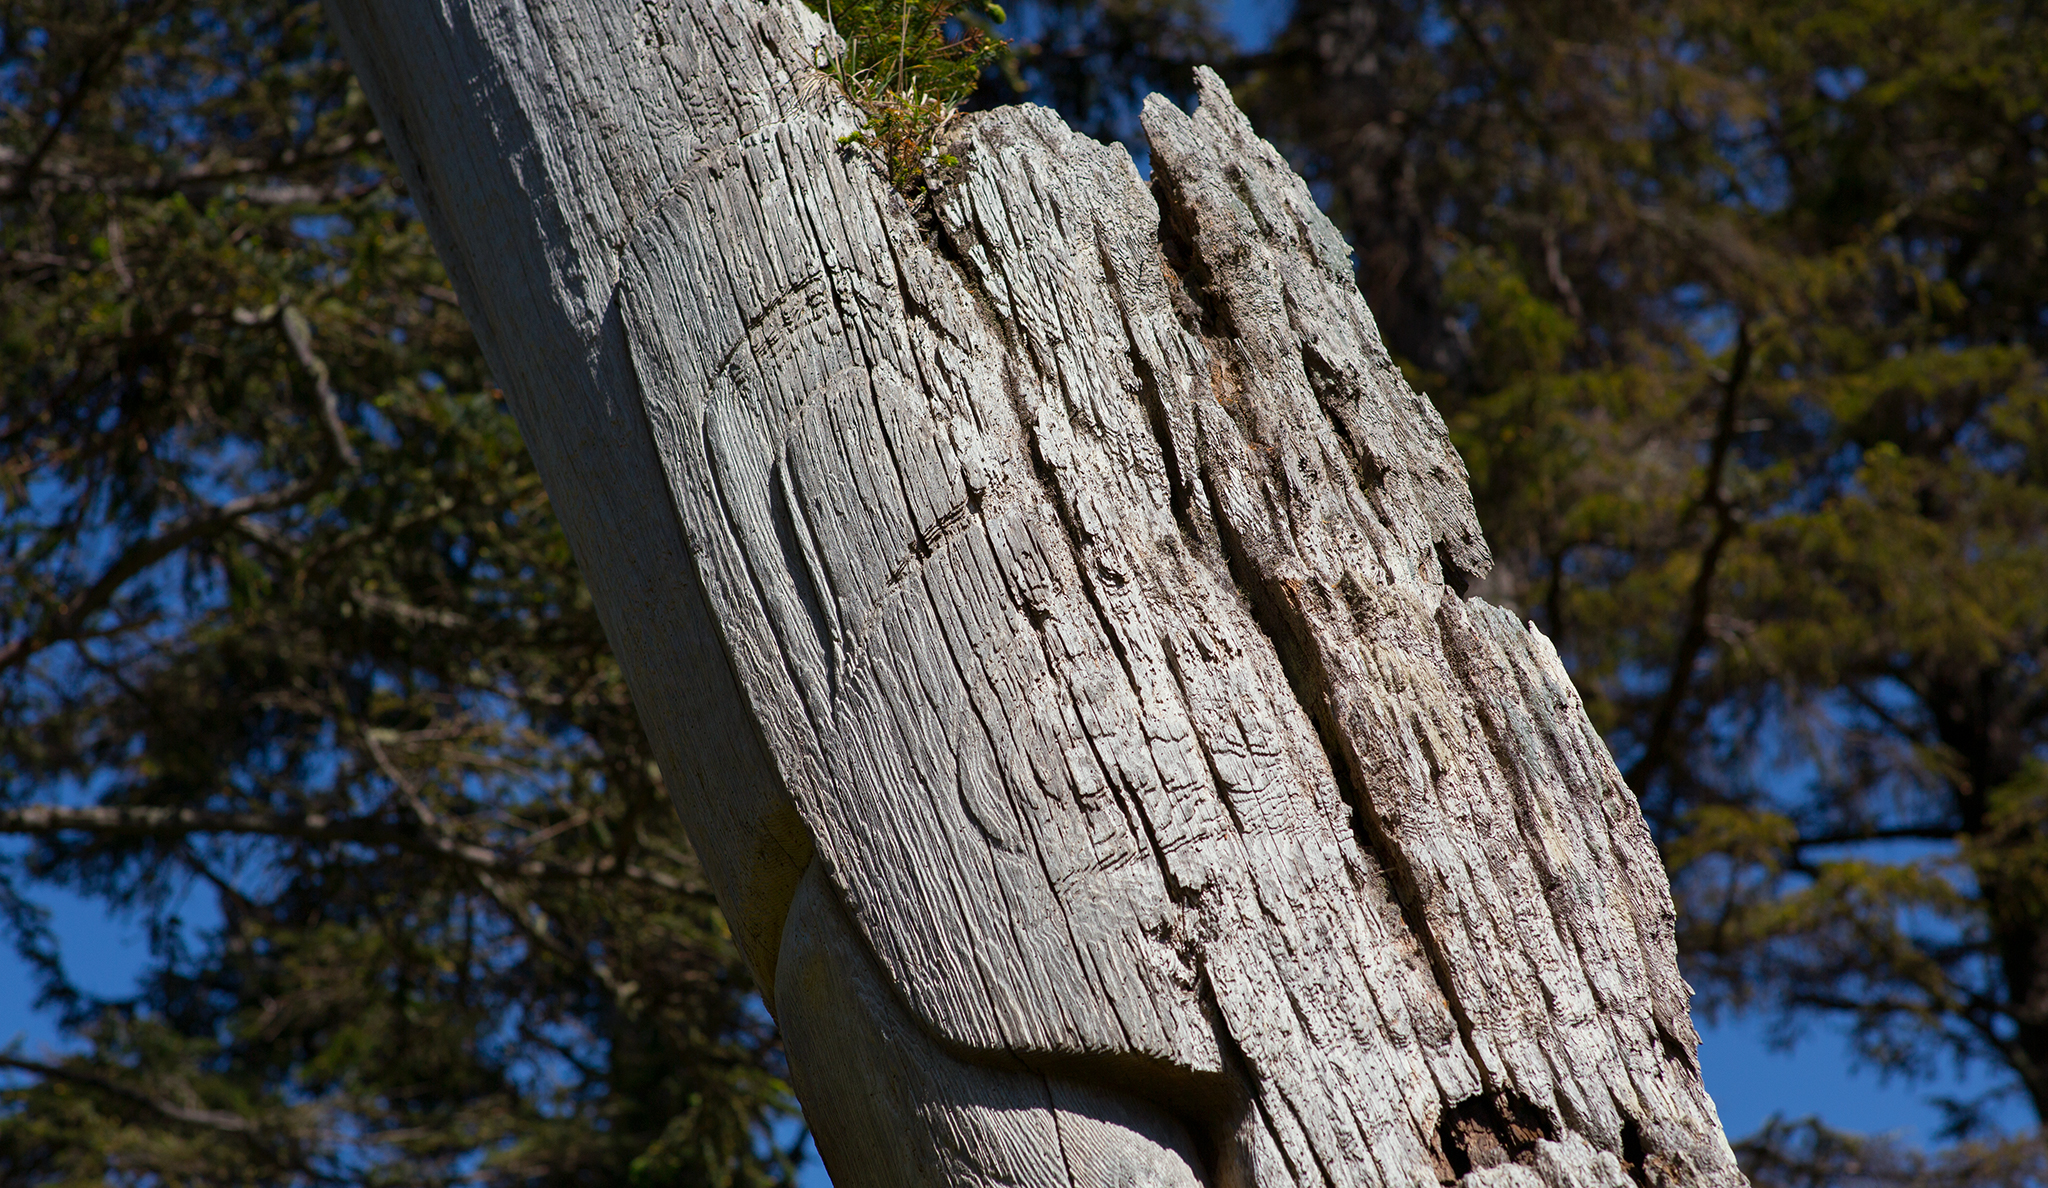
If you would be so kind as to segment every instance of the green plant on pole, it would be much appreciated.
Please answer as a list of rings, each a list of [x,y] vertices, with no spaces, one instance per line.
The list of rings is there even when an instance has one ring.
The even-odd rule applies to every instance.
[[[984,68],[1002,63],[1010,53],[1009,44],[992,30],[1007,19],[1004,9],[992,0],[864,0],[811,0],[812,7],[826,17],[840,42],[820,66],[864,113],[864,124],[843,142],[870,150],[894,187],[914,204],[925,194],[927,163],[948,164],[944,158],[933,158],[935,137],[975,89]]]

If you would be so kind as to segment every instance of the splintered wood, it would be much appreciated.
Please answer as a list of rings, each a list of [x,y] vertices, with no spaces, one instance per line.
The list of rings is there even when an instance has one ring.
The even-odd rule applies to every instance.
[[[795,1083],[836,1183],[858,1185],[1740,1185],[1741,1179],[1699,1077],[1665,878],[1643,820],[1546,639],[1462,590],[1490,567],[1461,463],[1435,410],[1394,368],[1354,282],[1349,248],[1208,71],[1192,117],[1155,95],[1143,111],[1154,177],[1039,108],[1008,108],[959,120],[925,212],[913,212],[846,136],[858,117],[816,68],[829,32],[794,3],[444,5],[432,20],[393,0],[339,0],[344,37],[567,527],[686,822],[785,1035]]]

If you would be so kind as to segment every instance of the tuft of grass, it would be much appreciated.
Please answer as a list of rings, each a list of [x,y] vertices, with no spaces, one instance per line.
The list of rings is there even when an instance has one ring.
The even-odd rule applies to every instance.
[[[1002,6],[990,0],[807,0],[828,22],[843,41],[839,52],[821,66],[864,113],[864,125],[842,141],[862,146],[873,154],[893,187],[915,206],[927,193],[927,164],[954,165],[956,160],[932,157],[936,136],[973,91],[984,68],[1004,61],[1011,54],[1008,42],[992,31],[1007,18]]]

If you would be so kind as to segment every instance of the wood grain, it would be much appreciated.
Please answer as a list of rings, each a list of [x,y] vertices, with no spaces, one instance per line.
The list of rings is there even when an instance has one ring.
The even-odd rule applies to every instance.
[[[858,117],[814,67],[829,32],[794,3],[446,3],[432,13],[384,0],[334,0],[335,18],[566,526],[693,839],[785,1033],[797,1087],[838,1185],[1733,1185],[1742,1182],[1699,1076],[1667,885],[1643,821],[1547,641],[1504,611],[1458,593],[1491,564],[1445,425],[1392,365],[1352,277],[1349,249],[1207,71],[1192,116],[1154,96],[1143,112],[1154,176],[1035,107],[963,118],[927,211],[914,213],[844,137]]]

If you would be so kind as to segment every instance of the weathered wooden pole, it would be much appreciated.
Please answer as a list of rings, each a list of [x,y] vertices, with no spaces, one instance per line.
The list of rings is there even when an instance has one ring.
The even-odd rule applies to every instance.
[[[965,118],[925,225],[844,136],[858,116],[814,66],[827,30],[792,0],[331,2],[337,25],[560,513],[697,848],[786,1036],[795,1081],[835,1182],[856,1185],[1736,1185],[1742,1181],[1700,1080],[1666,881],[1642,819],[1547,640],[1461,590],[1491,564],[1444,424],[1392,365],[1354,283],[1347,246],[1209,73],[1193,117],[1154,96],[1144,109],[1154,180],[1039,107]]]

